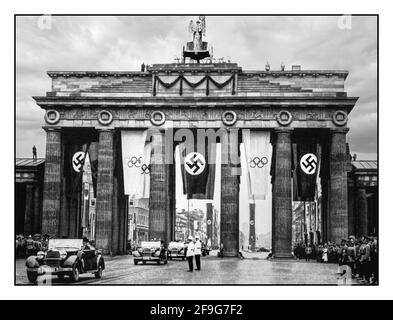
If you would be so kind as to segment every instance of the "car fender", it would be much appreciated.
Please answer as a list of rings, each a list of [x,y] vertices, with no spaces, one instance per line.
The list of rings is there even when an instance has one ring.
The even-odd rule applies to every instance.
[[[103,266],[103,271],[105,268],[105,263],[103,258],[102,255],[98,255],[97,258],[97,270],[100,263],[101,261]]]
[[[133,257],[139,257],[137,258],[142,257],[142,254],[138,251],[133,251],[132,253]]]
[[[63,266],[65,268],[69,267],[71,268],[78,259],[77,255],[73,255],[69,257],[64,261]]]
[[[26,263],[26,267],[29,268],[39,268],[39,266],[40,266],[36,256],[31,256],[27,258]]]

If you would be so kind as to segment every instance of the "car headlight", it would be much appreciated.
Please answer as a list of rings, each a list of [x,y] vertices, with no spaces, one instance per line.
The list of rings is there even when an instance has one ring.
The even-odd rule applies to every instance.
[[[60,251],[60,257],[61,259],[65,259],[67,256],[67,252],[65,250],[61,250],[63,251]]]
[[[137,257],[141,255],[141,252],[139,251],[133,251],[132,254],[134,257]]]
[[[160,250],[159,250],[155,252],[154,251],[154,256],[158,257],[159,255],[160,257]]]

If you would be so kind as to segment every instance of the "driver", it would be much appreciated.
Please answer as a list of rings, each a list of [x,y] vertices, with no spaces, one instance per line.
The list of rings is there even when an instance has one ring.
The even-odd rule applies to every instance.
[[[91,249],[91,245],[87,237],[83,237],[82,250],[89,250]]]
[[[83,237],[82,242],[82,251],[80,251],[79,256],[80,262],[81,260],[81,266],[84,273],[85,267],[85,262],[84,257],[85,255],[84,250],[88,250],[92,249],[92,247],[87,237]]]

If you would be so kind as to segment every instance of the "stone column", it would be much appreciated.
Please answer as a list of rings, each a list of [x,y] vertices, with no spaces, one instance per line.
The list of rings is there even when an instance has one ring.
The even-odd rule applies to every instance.
[[[164,132],[156,132],[152,137],[152,146],[150,178],[149,221],[149,240],[152,239],[162,240],[166,243],[168,243],[168,234],[167,230],[168,224],[168,208],[169,204],[168,195],[168,172],[165,163],[165,146]]]
[[[113,197],[112,222],[111,220],[112,228],[112,233],[111,250],[112,254],[116,255],[119,253],[120,231],[120,218],[119,197],[118,178],[114,175],[113,182]]]
[[[34,188],[34,201],[33,224],[33,233],[41,233],[40,222],[41,224],[40,205],[40,199],[39,184],[36,184]]]
[[[330,152],[330,182],[329,205],[329,214],[330,236],[328,240],[340,243],[342,238],[348,238],[348,215],[347,182],[347,164],[346,141],[346,134],[349,129],[335,129],[332,131]]]
[[[168,211],[167,218],[167,225],[166,229],[167,233],[167,240],[166,245],[170,241],[175,240],[175,219],[176,205],[175,201],[176,195],[175,188],[176,184],[175,173],[175,166],[172,164],[166,164],[167,176],[167,196],[168,200],[167,205],[168,206],[167,213]]]
[[[126,252],[125,243],[126,245],[126,238],[125,227],[128,223],[127,218],[127,212],[125,211],[126,205],[126,196],[124,196],[122,191],[120,191],[121,195],[120,194],[119,205],[119,235],[118,239],[119,243],[119,253],[121,254],[125,254]],[[118,188],[121,189],[121,186]]]
[[[48,234],[52,237],[56,237],[59,236],[60,215],[61,189],[62,181],[62,163],[63,159],[62,142],[62,134],[60,128],[46,128],[47,135],[46,148],[45,173],[44,178],[43,205],[42,226],[42,234]]]
[[[250,217],[249,222],[249,243],[252,251],[255,251],[256,238],[255,227],[255,203],[249,203],[249,213]]]
[[[33,205],[34,203],[33,198],[33,194],[34,186],[31,184],[27,184],[26,187],[26,200],[25,205],[24,232],[27,236],[33,233],[33,220],[34,222],[33,213]]]
[[[220,230],[220,241],[224,246],[224,255],[230,257],[237,257],[239,250],[239,183],[238,166],[230,163],[232,159],[228,158],[228,163],[221,163],[221,207]],[[228,134],[224,139],[228,139],[228,153],[229,155],[237,153],[239,147],[237,141],[232,141],[232,135]],[[222,154],[222,161],[224,158],[225,154]],[[226,150],[225,149],[222,145],[222,150]]]
[[[355,205],[355,201],[356,195],[354,194],[355,192],[355,188],[353,178],[348,178],[348,235],[355,235],[356,229]]]
[[[320,176],[321,182],[321,190],[322,194],[321,205],[321,240],[323,243],[327,242],[330,234],[329,229],[329,222],[328,224],[329,218],[329,184],[330,186],[329,179],[329,160],[330,148],[327,142],[328,138],[322,145]]]
[[[359,188],[357,192],[357,202],[358,224],[357,236],[367,236],[369,232],[368,227],[369,223],[368,218],[368,205],[366,191],[364,188]]]
[[[291,172],[292,168],[291,163],[291,129],[276,129],[275,164],[275,171],[273,194],[273,229],[274,229],[272,242],[273,244],[273,252],[274,258],[292,258],[292,201],[291,178]]]
[[[96,246],[98,249],[102,249],[104,254],[112,253],[111,243],[112,237],[112,220],[114,181],[114,130],[100,130],[99,135],[98,165],[97,182],[96,216]]]

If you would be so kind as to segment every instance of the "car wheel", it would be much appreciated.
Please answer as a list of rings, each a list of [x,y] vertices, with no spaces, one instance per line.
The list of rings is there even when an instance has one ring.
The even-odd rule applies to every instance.
[[[168,260],[164,260],[164,261],[165,266],[168,262]]]
[[[160,265],[161,261],[159,260],[157,260],[157,264]]]
[[[72,282],[77,282],[79,279],[79,268],[78,263],[75,263],[73,266],[71,274],[71,278]]]
[[[101,262],[100,262],[98,267],[98,271],[94,273],[96,279],[101,279],[102,277],[103,267]]]
[[[138,261],[136,260],[134,260],[134,265],[137,265],[138,263]]]
[[[30,283],[35,283],[37,280],[37,272],[33,271],[27,271],[27,276]]]
[[[143,265],[147,264],[146,263],[146,261],[143,261]]]
[[[182,257],[182,260],[185,261],[185,257]]]
[[[58,279],[63,280],[65,276],[64,274],[59,274],[57,275]]]

